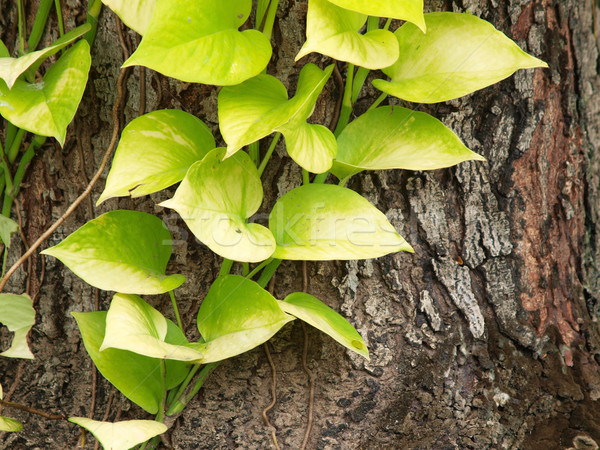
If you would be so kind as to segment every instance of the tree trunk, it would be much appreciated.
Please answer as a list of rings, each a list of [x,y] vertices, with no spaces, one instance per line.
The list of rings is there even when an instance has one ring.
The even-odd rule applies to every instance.
[[[597,448],[600,443],[600,337],[597,319],[600,315],[600,83],[598,72],[597,5],[591,0],[426,0],[426,10],[468,11],[491,22],[530,53],[548,62],[550,68],[522,71],[500,83],[459,100],[419,108],[445,121],[473,151],[483,154],[489,162],[469,162],[450,169],[431,172],[394,171],[361,173],[349,185],[378,206],[416,250],[414,255],[402,253],[360,262],[307,263],[309,291],[346,316],[365,337],[371,353],[370,363],[358,358],[315,330],[308,329],[308,364],[314,377],[314,420],[307,448]],[[89,416],[95,397],[94,419],[150,418],[98,376],[94,390],[94,370],[70,312],[94,310],[97,294],[100,309],[107,310],[111,293],[95,291],[55,260],[37,255],[14,276],[6,291],[20,293],[27,289],[36,302],[37,322],[30,336],[35,361],[0,359],[1,382],[6,392],[14,385],[11,400],[45,411],[70,416]],[[302,364],[304,333],[296,320],[268,343],[277,375],[277,401],[268,414],[272,427],[265,426],[261,412],[271,403],[272,372],[263,347],[222,363],[168,434],[173,448],[272,448],[272,430],[282,448],[300,448],[305,433],[309,404],[309,381]],[[116,96],[116,80],[123,57],[113,13],[104,10],[92,52],[93,64],[86,94],[63,149],[52,142],[42,149],[31,164],[18,206],[26,239],[32,243],[68,206],[84,188],[106,150],[113,128],[110,112]],[[194,239],[178,216],[154,205],[172,194],[173,190],[146,198],[110,200],[97,208],[85,202],[43,247],[54,245],[95,215],[118,208],[146,210],[166,221],[176,241],[171,269],[189,277],[178,300],[192,337],[198,305],[218,272],[219,259]],[[216,88],[180,82],[146,71],[146,111],[179,107],[203,119],[217,132]],[[289,87],[295,87],[300,67],[292,62],[304,39],[306,1],[281,0],[274,33],[274,57],[268,69]],[[5,408],[3,413],[26,423],[23,432],[0,435],[2,448],[75,448],[81,433],[75,425]],[[301,174],[280,146],[265,181],[265,213],[282,193],[301,183]],[[278,298],[303,288],[302,264],[286,261],[276,276],[275,293]],[[331,78],[312,118],[328,126],[334,115],[341,87]],[[0,36],[11,50],[15,41],[16,1],[0,4]],[[140,68],[132,70],[121,127],[139,114]],[[87,5],[77,0],[67,0],[62,6],[68,30],[84,20]],[[354,111],[363,113],[378,94],[368,83]],[[169,311],[167,295],[147,298],[158,309]],[[323,66],[329,59],[315,54],[306,59]],[[44,42],[56,39],[56,23],[52,23]],[[124,33],[131,50],[137,42],[133,32]],[[9,263],[17,259],[19,241],[12,245]],[[103,187],[103,180],[93,193],[94,203]],[[25,6],[33,17],[37,1]],[[93,437],[84,446],[93,449]]]

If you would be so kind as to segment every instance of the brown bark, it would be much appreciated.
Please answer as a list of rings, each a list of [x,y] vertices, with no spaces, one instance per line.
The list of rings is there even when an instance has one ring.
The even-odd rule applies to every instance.
[[[426,2],[426,10],[468,10],[492,22],[527,51],[547,61],[551,69],[519,72],[515,76],[463,99],[423,108],[451,126],[470,148],[486,156],[488,163],[464,163],[455,168],[425,173],[394,171],[360,174],[349,184],[379,206],[416,250],[415,255],[397,254],[371,261],[308,264],[310,291],[355,323],[370,347],[371,361],[367,364],[311,328],[309,365],[315,377],[315,417],[307,448],[582,448],[600,445],[599,376],[600,256],[600,81],[598,74],[597,5],[590,0],[442,0]],[[31,296],[39,292],[37,322],[30,339],[37,360],[27,363],[11,400],[61,415],[88,416],[91,400],[92,367],[70,312],[93,310],[95,291],[50,257],[42,280],[41,257],[32,258]],[[27,239],[32,242],[84,188],[109,142],[112,126],[110,116],[119,64],[123,59],[112,13],[104,10],[93,52],[93,66],[87,92],[64,149],[49,143],[31,165],[20,205]],[[271,370],[262,347],[221,364],[169,434],[174,448],[269,448],[272,431],[264,426],[261,413],[271,400]],[[186,274],[189,281],[179,299],[185,322],[193,324],[199,303],[218,271],[218,259],[194,240],[177,217],[153,205],[171,193],[161,193],[149,198],[112,200],[98,208],[84,204],[46,245],[54,245],[94,215],[116,208],[135,208],[155,213],[169,224],[176,240],[172,269]],[[269,343],[277,373],[278,400],[269,415],[282,448],[298,448],[303,440],[309,394],[308,381],[302,366],[303,333],[299,323],[289,325]],[[147,110],[178,107],[199,116],[217,131],[216,88],[176,82],[151,72],[146,78]],[[274,32],[275,56],[268,70],[293,89],[300,69],[292,60],[302,43],[306,3],[282,0]],[[23,432],[0,436],[3,448],[74,448],[80,433],[73,424],[51,422],[19,411],[4,412],[25,422]],[[265,212],[277,197],[301,181],[301,175],[280,147],[265,180]],[[301,265],[284,262],[276,279],[275,294],[280,297],[302,288]],[[340,90],[332,78],[316,108],[314,120],[328,125],[334,113]],[[0,5],[0,37],[14,43],[16,7],[10,2]],[[139,103],[139,68],[130,77],[124,123],[137,116]],[[117,394],[108,419],[143,418],[147,415]],[[95,419],[102,419],[111,395],[110,385],[99,376]],[[63,2],[68,28],[82,21],[85,8],[77,1]],[[17,373],[17,361],[0,359],[1,382],[7,390]],[[27,270],[21,269],[7,290],[21,293],[27,284]],[[378,94],[370,85],[356,106],[357,113],[364,111]],[[167,296],[147,299],[162,311],[170,311]],[[111,295],[100,293],[100,309],[107,309]],[[322,66],[328,59],[314,54],[308,59]]]

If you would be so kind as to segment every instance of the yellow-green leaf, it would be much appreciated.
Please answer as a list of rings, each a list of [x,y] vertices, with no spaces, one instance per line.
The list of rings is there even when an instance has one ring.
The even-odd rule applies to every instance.
[[[69,421],[78,425],[84,428],[94,435],[102,445],[105,450],[127,450],[150,439],[167,431],[167,426],[163,423],[152,420],[132,420],[116,422],[106,422],[98,421],[83,417],[70,417]]]
[[[547,67],[546,63],[524,52],[514,42],[488,22],[470,14],[443,12],[425,14],[427,33],[422,33],[414,24],[406,23],[395,32],[399,44],[401,58],[393,65],[383,70],[392,80],[374,80],[373,85],[384,92],[409,101],[424,103],[440,102],[460,97],[495,83],[511,75],[517,70],[538,67]]]

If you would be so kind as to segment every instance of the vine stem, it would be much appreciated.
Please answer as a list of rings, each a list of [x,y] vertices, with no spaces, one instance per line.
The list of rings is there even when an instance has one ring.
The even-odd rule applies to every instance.
[[[52,420],[67,420],[67,416],[53,414],[34,408],[24,405],[10,401],[0,400],[0,406],[12,408],[17,409],[46,418]]]
[[[117,97],[114,105],[112,114],[113,118],[113,132],[110,143],[96,172],[83,192],[69,207],[62,216],[53,223],[12,266],[2,278],[0,281],[0,292],[3,291],[7,283],[16,270],[27,260],[54,231],[72,214],[79,205],[91,192],[93,188],[101,176],[111,156],[116,145],[119,134],[119,114],[124,98],[124,80],[129,72],[129,68],[124,68],[121,72],[117,81]]]
[[[354,64],[349,63],[347,69],[346,82],[345,84],[342,105],[337,125],[334,134],[337,138],[341,133],[348,123],[349,121],[352,110],[352,96],[354,73]]]
[[[57,16],[59,31],[61,38],[64,34],[64,28],[62,12],[60,1],[61,0],[54,0]]]
[[[273,152],[276,147],[276,145],[281,136],[281,132],[277,132],[279,133],[276,133],[263,159],[258,168],[259,177],[261,176],[265,169],[267,164],[271,157]]]
[[[180,316],[175,296],[173,291],[172,289],[169,293],[174,311],[178,325],[181,331],[184,332],[184,330]]]

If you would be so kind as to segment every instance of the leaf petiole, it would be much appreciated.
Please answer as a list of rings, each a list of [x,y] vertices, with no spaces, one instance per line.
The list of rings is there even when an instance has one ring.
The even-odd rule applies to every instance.
[[[172,289],[169,293],[174,311],[178,325],[181,330],[181,331],[185,333],[180,316],[175,296],[174,297],[174,292]]]
[[[267,164],[271,157],[273,152],[276,147],[276,145],[281,136],[281,132],[277,132],[279,133],[276,133],[272,140],[270,145],[263,159],[258,168],[258,172],[259,176],[261,176],[265,169]]]

